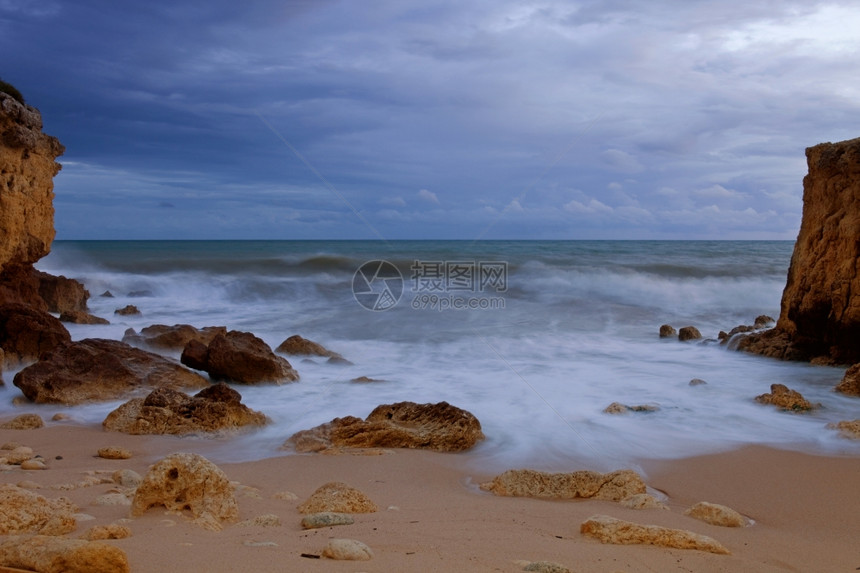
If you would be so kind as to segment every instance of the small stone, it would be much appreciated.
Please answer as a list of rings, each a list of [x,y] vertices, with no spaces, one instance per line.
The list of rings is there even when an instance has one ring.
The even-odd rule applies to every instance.
[[[686,511],[684,514],[694,518],[716,526],[731,527],[744,527],[748,525],[748,521],[741,514],[727,506],[705,502],[699,502]]]
[[[124,487],[136,488],[142,482],[142,476],[133,470],[127,469],[121,469],[123,470],[118,470],[112,474],[112,478],[113,482]]]
[[[121,493],[109,493],[97,497],[91,504],[95,506],[130,506],[132,502],[127,496]]]
[[[350,514],[331,512],[320,512],[305,516],[301,522],[302,529],[312,529],[332,526],[345,525],[350,525],[354,523],[354,519]]]
[[[702,338],[701,334],[697,328],[693,326],[687,326],[681,328],[678,333],[678,338],[680,341],[697,340]]]
[[[1,425],[0,428],[5,429],[23,430],[36,429],[44,427],[44,422],[41,417],[36,414],[30,413],[22,414]]]
[[[105,459],[118,460],[131,458],[132,456],[131,452],[124,448],[116,446],[108,446],[110,447],[105,447],[98,450],[98,456]]]
[[[267,541],[257,542],[248,540],[243,542],[243,545],[250,547],[278,547],[277,543],[271,541]]]
[[[93,526],[79,538],[91,541],[113,539],[124,539],[133,536],[131,531],[127,526],[116,524],[112,524],[104,526]]]
[[[767,315],[760,315],[755,318],[754,323],[755,328],[763,328],[767,326],[776,322],[773,318]]]
[[[281,526],[282,524],[280,517],[273,514],[265,514],[256,517],[250,520],[246,520],[238,523],[235,526],[246,527],[254,526],[259,527],[270,527]]]
[[[644,405],[628,406],[618,402],[614,402],[602,411],[605,413],[612,414],[623,414],[629,412],[652,412],[659,411],[659,407],[651,405]]]
[[[660,338],[666,338],[673,337],[678,333],[673,326],[665,324],[660,326],[659,333]]]
[[[115,296],[108,290],[107,290],[100,295],[102,297],[108,298],[112,298]]]
[[[71,419],[71,418],[68,414],[62,413],[57,413],[50,419],[53,421],[67,421]]]
[[[30,459],[22,462],[20,466],[22,470],[44,470],[48,469],[46,463],[41,459]]]
[[[850,421],[842,421],[835,423],[828,424],[827,428],[836,429],[840,431],[840,436],[849,439],[860,439],[860,419]]]
[[[322,551],[322,556],[335,560],[358,560],[365,561],[373,558],[373,552],[369,547],[360,541],[348,539],[331,539]]]
[[[644,509],[662,509],[667,510],[669,508],[651,495],[646,493],[639,493],[626,498],[619,503],[624,506],[631,509],[641,510]]]
[[[571,570],[557,563],[545,561],[531,562],[523,568],[524,571],[544,573],[572,573]]]
[[[42,488],[41,484],[33,481],[27,480],[22,480],[16,484],[18,487],[26,489],[40,489]]]
[[[298,499],[298,497],[295,493],[287,491],[280,492],[276,492],[271,498],[281,500],[288,501],[293,501]]]
[[[706,381],[698,378],[694,378],[690,380],[689,385],[692,386],[706,385],[707,383]]]
[[[384,380],[381,380],[372,378],[365,376],[361,376],[351,380],[351,382],[356,383],[365,383],[384,382]]]
[[[340,482],[329,482],[316,490],[309,499],[298,507],[299,512],[305,514],[324,512],[349,513],[370,513],[375,512],[379,509],[371,499],[359,490]]]
[[[130,304],[122,308],[117,309],[113,312],[117,315],[121,315],[125,316],[132,315],[140,315],[141,313],[139,309],[135,306]]]
[[[6,463],[13,465],[19,465],[33,458],[34,454],[33,449],[25,446],[19,446],[3,456],[6,460]]]

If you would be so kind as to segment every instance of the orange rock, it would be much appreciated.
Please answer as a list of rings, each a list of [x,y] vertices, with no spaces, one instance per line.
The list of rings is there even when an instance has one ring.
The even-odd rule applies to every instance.
[[[643,525],[625,521],[604,515],[594,515],[581,524],[581,534],[593,537],[604,543],[617,544],[638,544],[653,545],[681,549],[692,549],[719,554],[730,554],[729,550],[715,540],[707,536],[684,530],[667,528],[654,525]]]
[[[348,514],[359,513],[373,513],[378,511],[378,507],[367,495],[356,489],[341,482],[329,482],[318,488],[305,502],[298,506],[298,511],[303,514],[312,514],[324,512],[344,513]]]
[[[480,488],[500,496],[527,497],[558,499],[588,498],[618,501],[634,495],[646,492],[646,487],[641,477],[633,470],[620,470],[606,474],[585,470],[568,473],[549,473],[526,469],[509,470],[495,477],[492,481],[481,484]]]

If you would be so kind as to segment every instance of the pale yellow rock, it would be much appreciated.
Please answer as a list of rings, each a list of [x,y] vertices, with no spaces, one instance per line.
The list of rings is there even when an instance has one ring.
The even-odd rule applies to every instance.
[[[669,509],[666,505],[662,503],[653,496],[646,493],[639,493],[621,500],[621,505],[631,509],[641,510],[646,509],[661,509],[665,510]]]
[[[109,493],[98,496],[92,503],[93,506],[128,506],[132,503],[127,496],[121,493]]]
[[[13,450],[22,446],[23,445],[17,442],[7,442],[0,446],[0,450]]]
[[[640,476],[631,470],[621,470],[605,474],[586,470],[567,473],[549,473],[524,469],[522,470],[508,470],[491,481],[480,485],[481,489],[502,496],[530,497],[558,499],[590,498],[617,501],[639,493],[645,493],[646,487]]]
[[[322,556],[334,560],[359,560],[364,561],[372,559],[374,555],[371,549],[365,544],[359,541],[350,539],[331,539],[322,551]]]
[[[692,517],[713,525],[727,527],[744,527],[748,525],[747,519],[742,515],[736,511],[726,506],[707,502],[700,502],[685,511],[685,515]]]
[[[271,498],[281,500],[288,501],[293,501],[298,499],[298,497],[295,493],[287,491],[280,492],[276,492]]]
[[[282,523],[279,516],[272,514],[263,514],[252,519],[243,521],[236,524],[237,527],[277,527],[282,525]]]
[[[44,427],[44,422],[41,417],[36,414],[29,413],[25,414],[22,414],[5,423],[0,425],[0,429],[6,429],[23,430],[36,429]]]
[[[91,541],[113,539],[124,539],[132,536],[132,532],[127,526],[114,523],[103,526],[94,526],[88,530],[79,538]]]
[[[24,461],[20,464],[21,470],[44,470],[48,469],[46,464],[44,460],[40,459],[32,459]]]
[[[529,562],[523,567],[523,571],[542,573],[572,573],[571,570],[557,563],[546,561]]]
[[[150,507],[163,506],[172,511],[190,511],[195,520],[209,530],[214,523],[237,521],[238,516],[238,506],[232,485],[227,477],[217,466],[198,454],[188,453],[177,453],[169,456],[157,463],[150,469],[137,489],[132,504],[132,516],[142,515]]]
[[[722,544],[707,536],[684,530],[672,529],[654,525],[645,525],[629,522],[604,515],[595,515],[583,522],[580,530],[583,535],[593,537],[604,543],[617,544],[640,544],[660,546],[681,549],[691,549],[726,555],[730,553]]]
[[[111,477],[113,482],[124,487],[136,488],[140,485],[142,478],[138,473],[133,470],[127,469],[122,469],[114,472]]]
[[[346,513],[370,513],[378,511],[377,505],[367,496],[359,490],[340,482],[329,482],[316,490],[309,499],[298,507],[300,513],[305,514],[325,512]]]
[[[837,423],[828,424],[828,428],[840,430],[840,437],[851,439],[860,439],[860,419],[850,421],[841,421]]]
[[[18,465],[34,457],[34,452],[31,448],[24,446],[20,446],[3,455],[3,457],[7,460],[7,463],[14,465]]]
[[[107,446],[109,447],[100,448],[97,453],[99,457],[104,459],[121,460],[132,458],[132,453],[125,448],[117,446]]]
[[[0,484],[0,534],[38,533],[46,535],[62,535],[75,530],[77,524],[73,514],[77,511],[76,506],[66,498],[48,499],[31,491],[9,484]]]
[[[101,542],[40,535],[36,536],[13,536],[4,541],[0,546],[0,562],[3,566],[43,573],[128,573],[130,569],[127,557],[121,549]]]

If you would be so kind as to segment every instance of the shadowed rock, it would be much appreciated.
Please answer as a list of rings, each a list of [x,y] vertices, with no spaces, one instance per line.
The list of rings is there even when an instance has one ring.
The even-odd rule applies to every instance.
[[[297,334],[287,338],[276,348],[276,352],[278,352],[289,355],[309,355],[333,358],[344,358],[339,354],[329,350],[320,344],[302,337]]]
[[[204,389],[192,397],[178,391],[162,387],[153,391],[145,398],[136,398],[120,406],[109,414],[103,422],[104,429],[136,435],[145,434],[165,434],[180,435],[234,430],[246,426],[261,426],[266,424],[268,420],[264,414],[251,410],[241,402],[241,395],[225,384],[220,383]]]
[[[835,388],[836,391],[851,396],[860,396],[860,362],[847,369],[840,383]]]
[[[584,535],[595,538],[604,543],[619,544],[640,544],[660,546],[681,549],[691,549],[726,555],[730,553],[722,544],[707,536],[684,530],[672,529],[654,525],[643,525],[625,521],[604,515],[595,515],[582,523],[580,532]]]
[[[4,351],[6,363],[23,363],[36,361],[43,354],[71,341],[71,336],[59,320],[47,313],[22,304],[11,303],[0,306],[0,346]]]
[[[817,407],[804,398],[799,392],[792,390],[781,384],[771,384],[771,393],[761,394],[754,399],[760,403],[774,405],[784,410],[791,411],[807,411]]]
[[[228,333],[226,327],[220,326],[210,326],[199,329],[187,324],[179,324],[170,326],[161,324],[156,324],[144,328],[138,333],[133,329],[128,329],[124,334],[122,341],[135,346],[146,346],[159,349],[181,350],[193,339],[207,346],[216,335]]]
[[[678,338],[680,341],[697,340],[702,338],[701,334],[697,328],[693,326],[687,326],[681,328],[678,332]]]
[[[76,310],[74,311],[66,311],[60,314],[59,321],[77,324],[87,324],[91,325],[96,324],[109,324],[109,320],[95,316],[85,311],[80,311]]]
[[[433,404],[418,404],[411,402],[402,402],[394,404],[381,405],[374,409],[365,420],[355,417],[336,418],[330,422],[295,434],[286,442],[285,447],[292,443],[298,452],[321,451],[338,447],[353,448],[408,448],[441,451],[461,451],[469,449],[484,438],[480,423],[471,413],[444,402]]]
[[[226,475],[214,464],[202,456],[191,453],[177,453],[166,457],[154,465],[144,477],[137,489],[131,507],[132,516],[140,516],[151,507],[162,506],[171,511],[188,511],[205,529],[220,530],[222,521],[236,522],[238,515],[238,507],[233,487]]]
[[[496,477],[491,481],[480,485],[481,489],[500,496],[525,497],[552,499],[564,499],[589,498],[619,501],[634,495],[646,492],[646,487],[641,477],[633,470],[620,470],[605,474],[585,470],[568,473],[549,473],[526,469],[509,470]]]
[[[274,354],[269,346],[261,339],[248,332],[230,331],[225,334],[216,334],[203,353],[201,341],[192,340],[186,345],[181,359],[183,363],[207,371],[213,380],[221,380],[243,384],[274,383],[279,384],[298,380],[299,376],[287,360]]]
[[[204,378],[161,356],[135,348],[118,341],[99,339],[85,339],[80,341],[63,344],[47,354],[39,362],[20,371],[14,378],[14,383],[28,399],[38,403],[78,404],[83,402],[113,400],[123,397],[136,390],[160,387],[192,389],[207,387],[211,384]]]
[[[664,338],[675,337],[677,333],[676,329],[670,325],[665,324],[660,326],[659,330],[659,334],[660,338]]]

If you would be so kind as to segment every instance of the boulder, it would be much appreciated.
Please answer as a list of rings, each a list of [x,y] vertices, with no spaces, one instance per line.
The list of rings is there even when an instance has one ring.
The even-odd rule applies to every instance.
[[[678,339],[681,341],[698,340],[702,338],[701,334],[697,328],[693,326],[687,326],[681,328],[678,332]]]
[[[0,306],[0,346],[4,350],[6,362],[16,364],[37,361],[42,354],[52,351],[60,345],[71,342],[71,336],[59,320],[48,313],[23,304],[11,303]]]
[[[709,552],[717,554],[731,554],[724,546],[715,540],[707,536],[684,530],[672,529],[654,525],[643,525],[625,521],[604,515],[595,515],[582,523],[580,532],[584,535],[598,539],[603,543],[620,544],[628,545],[633,544],[653,545],[681,549],[691,549]]]
[[[79,311],[65,311],[61,313],[59,319],[61,322],[65,322],[77,324],[86,324],[90,325],[97,324],[109,324],[109,321],[103,318],[95,316],[85,311]]]
[[[277,352],[289,355],[308,355],[332,358],[344,358],[339,354],[329,350],[315,342],[304,338],[297,334],[286,338],[276,349]]]
[[[105,429],[134,435],[151,434],[163,434],[182,435],[234,430],[246,426],[264,426],[268,420],[264,414],[251,410],[241,402],[241,395],[235,390],[222,383],[205,388],[192,397],[179,391],[164,387],[155,389],[145,398],[135,398],[109,413],[103,423]]]
[[[138,333],[133,329],[129,329],[125,332],[122,341],[132,345],[149,347],[157,349],[182,350],[192,339],[207,346],[216,335],[228,333],[226,327],[220,326],[210,326],[199,329],[187,324],[179,324],[170,326],[161,324],[156,324],[144,328]]]
[[[807,411],[817,407],[804,398],[799,392],[792,390],[781,384],[771,384],[771,392],[757,396],[755,400],[760,403],[774,405],[784,410],[791,411]]]
[[[298,452],[321,451],[336,448],[406,448],[456,452],[469,449],[484,438],[480,423],[473,414],[444,402],[433,404],[417,404],[412,401],[377,406],[364,420],[352,416],[338,418],[309,430],[300,431],[289,438],[284,447],[292,444]]]
[[[115,310],[114,314],[122,316],[126,316],[139,315],[141,314],[140,310],[134,305],[129,304],[124,307]]]
[[[334,560],[356,560],[365,561],[373,558],[373,552],[367,545],[359,541],[350,539],[339,539],[335,538],[330,540],[324,548],[322,552],[322,556]]]
[[[11,420],[0,425],[0,428],[5,429],[25,430],[36,429],[44,427],[44,421],[38,414],[30,413],[25,413],[17,416]]]
[[[665,324],[660,326],[659,330],[659,334],[660,338],[667,338],[676,336],[677,332],[675,328],[667,324]]]
[[[13,382],[29,400],[39,403],[53,403],[72,404],[119,399],[136,390],[163,387],[175,389],[196,389],[211,385],[206,379],[161,356],[132,347],[119,341],[100,339],[85,339],[80,341],[62,344],[47,354],[38,362],[20,371],[15,377]]]
[[[230,331],[225,334],[217,334],[208,345],[205,357],[200,355],[199,346],[190,341],[183,353],[183,363],[199,364],[205,358],[204,369],[213,380],[221,380],[244,384],[269,383],[284,383],[298,380],[299,376],[287,360],[274,354],[269,346],[261,339],[248,332]]]
[[[378,511],[377,505],[364,493],[342,482],[329,482],[318,488],[305,502],[298,506],[298,511],[303,514],[314,514],[324,512],[351,514],[358,513],[372,513]]]
[[[835,388],[836,391],[847,395],[856,396],[860,396],[860,362],[847,369],[840,383]]]
[[[768,356],[793,360],[811,360],[816,358],[839,364],[852,364],[860,361],[860,274],[856,271],[860,258],[860,175],[860,138],[836,143],[823,143],[806,149],[808,172],[803,181],[803,213],[799,232],[795,245],[781,302],[780,314],[774,329],[750,336],[740,342],[739,349]]]
[[[58,313],[65,313],[86,312],[89,293],[81,283],[76,280],[62,276],[54,276],[44,272],[34,271],[39,283],[39,295],[45,303],[49,312]]]
[[[126,554],[120,548],[98,541],[91,541],[84,539],[72,539],[39,535],[35,536],[14,536],[4,540],[0,547],[0,565],[18,570],[35,571],[41,573],[129,573],[130,568]]]
[[[6,535],[11,534],[34,533],[46,535],[62,535],[74,531],[77,525],[74,515],[78,508],[66,498],[62,497],[50,500],[33,492],[8,483],[0,484],[0,534]]]
[[[742,515],[736,511],[724,505],[705,502],[699,502],[684,512],[687,515],[694,518],[716,526],[731,527],[744,527],[749,524],[748,520]]]
[[[588,498],[619,501],[634,495],[646,492],[646,487],[641,477],[633,470],[620,470],[606,474],[585,470],[568,473],[549,473],[526,469],[509,470],[495,477],[492,481],[481,484],[479,488],[499,496],[528,497],[551,499],[565,499]]]
[[[832,429],[836,429],[840,431],[840,436],[844,438],[853,439],[860,439],[860,418],[852,421],[848,420],[835,423],[828,424],[828,428]]]
[[[205,371],[207,367],[208,355],[208,346],[197,340],[191,340],[185,345],[180,358],[181,363],[193,369]]]
[[[154,465],[144,477],[136,491],[132,503],[131,510],[132,516],[140,516],[152,507],[163,506],[168,510],[178,512],[187,511],[205,527],[216,530],[221,528],[221,521],[235,522],[238,517],[238,506],[232,485],[227,477],[218,467],[202,456],[191,453],[177,453],[166,457]]]

